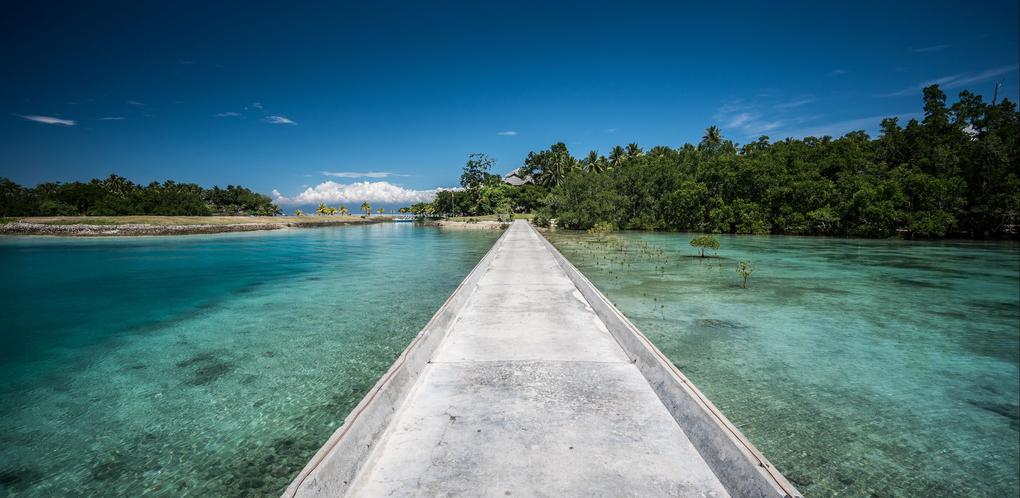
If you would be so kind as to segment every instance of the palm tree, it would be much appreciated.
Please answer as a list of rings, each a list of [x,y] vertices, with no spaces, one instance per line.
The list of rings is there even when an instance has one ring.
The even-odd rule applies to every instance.
[[[564,152],[563,154],[555,154],[543,167],[538,179],[539,184],[549,187],[554,187],[560,183],[576,166],[575,160]]]
[[[342,205],[338,205],[337,212],[340,216],[345,216],[350,214],[350,212],[346,206]]]
[[[316,210],[316,214],[319,216],[322,216],[326,214],[327,208],[324,203],[320,203]]]
[[[635,157],[643,154],[642,150],[637,143],[633,143],[627,144],[626,152],[628,157]]]
[[[381,215],[381,214],[385,213],[385,209],[381,207],[376,209],[377,213],[377,214]]]
[[[609,157],[609,163],[612,168],[617,168],[621,166],[626,156],[624,149],[620,146],[616,144],[612,150]]]
[[[361,209],[366,215],[370,215],[371,213],[371,206],[367,201],[362,203],[361,208]]]
[[[706,150],[711,152],[718,150],[722,143],[722,138],[721,133],[718,127],[714,125],[710,125],[706,130],[702,140],[699,145],[699,150]]]
[[[303,215],[303,212],[299,209],[295,209],[294,215],[299,217]]]
[[[605,172],[608,166],[607,163],[606,158],[598,155],[596,151],[591,150],[585,160],[585,166],[588,172],[595,173],[601,173]]]

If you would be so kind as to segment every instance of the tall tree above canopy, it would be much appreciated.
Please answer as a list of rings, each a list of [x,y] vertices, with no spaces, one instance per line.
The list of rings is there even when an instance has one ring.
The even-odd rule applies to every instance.
[[[566,145],[562,141],[554,144],[547,150],[529,154],[525,162],[525,169],[534,176],[539,184],[545,186],[555,186],[572,171],[577,168],[579,162],[570,155]]]
[[[623,162],[626,157],[626,153],[622,146],[616,145],[611,151],[609,158],[609,164],[611,168],[619,168]]]
[[[469,159],[465,165],[460,180],[461,186],[466,189],[471,189],[486,185],[497,183],[502,177],[489,172],[496,163],[489,155],[479,153],[469,154]]]
[[[710,125],[706,130],[698,147],[699,150],[711,152],[717,151],[721,145],[722,141],[721,133],[718,127],[714,125]]]

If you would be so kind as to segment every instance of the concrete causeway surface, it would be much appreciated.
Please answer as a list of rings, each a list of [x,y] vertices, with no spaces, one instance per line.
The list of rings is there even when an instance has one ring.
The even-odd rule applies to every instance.
[[[349,418],[284,495],[357,496],[687,496],[771,495],[757,490],[747,494],[742,484],[725,485],[679,422],[684,416],[668,409],[632,354],[626,351],[565,270],[558,254],[526,221],[513,224],[447,304],[460,299],[454,307],[444,306],[416,341],[383,380]],[[426,351],[415,372],[403,373],[405,367],[413,369],[415,349]],[[436,335],[430,346],[426,335]],[[775,496],[787,495],[781,487]]]

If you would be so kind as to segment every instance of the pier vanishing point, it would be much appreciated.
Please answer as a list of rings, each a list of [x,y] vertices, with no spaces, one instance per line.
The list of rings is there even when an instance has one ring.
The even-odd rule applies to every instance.
[[[355,496],[629,496],[796,497],[800,493],[758,452],[705,396],[654,347],[578,270],[525,221],[514,222],[286,490],[284,497]]]

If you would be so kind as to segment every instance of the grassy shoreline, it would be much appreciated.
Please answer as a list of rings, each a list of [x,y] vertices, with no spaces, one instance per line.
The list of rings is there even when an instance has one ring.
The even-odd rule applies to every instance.
[[[5,218],[0,221],[0,235],[40,235],[63,236],[139,236],[205,234],[231,232],[336,226],[377,223],[390,220],[389,217],[332,216],[328,217],[296,216],[257,217],[251,216],[57,216],[53,217],[31,217]]]

